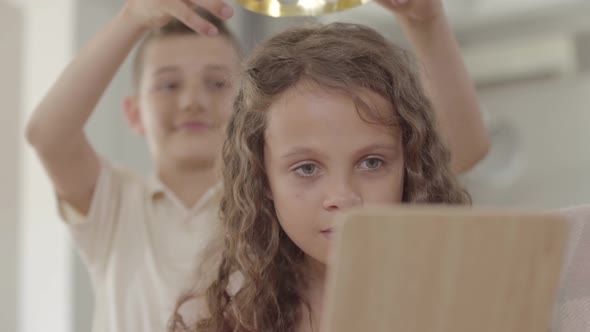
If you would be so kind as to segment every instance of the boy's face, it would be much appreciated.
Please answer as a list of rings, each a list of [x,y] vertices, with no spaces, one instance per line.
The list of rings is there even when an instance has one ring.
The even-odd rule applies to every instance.
[[[223,37],[210,38],[193,35],[166,36],[153,40],[144,49],[142,73],[139,83],[137,95],[129,99],[125,105],[127,117],[133,129],[147,138],[151,153],[157,165],[170,164],[177,166],[200,167],[210,165],[218,156],[224,137],[224,128],[230,114],[238,80],[239,68],[239,57],[231,42]]]
[[[371,205],[387,205],[401,202],[403,190],[404,172],[403,150],[400,132],[382,125],[369,123],[360,117],[351,97],[341,93],[328,93],[312,86],[298,86],[283,95],[271,105],[268,115],[268,122],[265,141],[265,165],[275,209],[281,226],[294,243],[310,257],[322,263],[326,263],[332,238],[337,227],[335,220],[338,215],[349,208]],[[381,96],[368,90],[360,94],[364,102],[384,116],[391,115],[393,111],[391,105]]]

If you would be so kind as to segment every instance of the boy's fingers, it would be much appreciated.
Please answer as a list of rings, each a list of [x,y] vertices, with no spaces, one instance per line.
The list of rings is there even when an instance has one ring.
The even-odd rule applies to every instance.
[[[234,12],[231,6],[225,3],[221,0],[187,0],[192,4],[206,9],[214,15],[218,17],[223,20],[227,19],[233,16]]]
[[[184,24],[192,29],[196,32],[202,35],[213,36],[217,34],[217,29],[209,22],[200,16],[191,8],[187,4],[180,0],[176,1],[172,1],[168,2],[168,9],[169,13]]]

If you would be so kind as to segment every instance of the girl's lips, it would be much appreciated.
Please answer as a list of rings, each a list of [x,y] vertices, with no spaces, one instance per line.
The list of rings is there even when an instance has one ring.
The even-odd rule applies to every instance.
[[[332,228],[328,228],[320,231],[321,234],[328,238],[330,238],[332,237],[334,233],[334,229]]]

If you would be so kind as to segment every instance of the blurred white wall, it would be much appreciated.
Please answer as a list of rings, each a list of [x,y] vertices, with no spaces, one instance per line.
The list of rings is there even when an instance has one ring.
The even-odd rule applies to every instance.
[[[21,123],[18,127],[21,132],[17,137],[20,160],[19,231],[19,286],[18,313],[19,331],[27,332],[42,331],[71,331],[72,322],[71,307],[72,282],[71,263],[72,254],[67,235],[57,216],[53,191],[43,169],[30,148],[25,144],[22,132],[24,121],[47,91],[62,69],[71,58],[73,49],[73,34],[75,30],[73,13],[74,3],[69,0],[55,0],[50,2],[33,0],[20,1],[24,24],[22,68],[21,103]]]
[[[2,128],[0,132],[0,149],[3,158],[0,164],[0,282],[0,331],[16,331],[17,325],[17,316],[18,261],[16,253],[18,248],[19,194],[19,158],[18,143],[21,103],[21,78],[23,25],[21,12],[17,6],[6,3],[0,1],[0,51],[2,55],[0,62],[0,97],[1,104],[0,121]]]
[[[514,174],[502,174],[501,172],[510,172],[506,154],[490,154],[489,158],[498,157],[494,162],[496,170],[488,168],[486,172],[491,174],[479,173],[471,179],[468,185],[476,204],[491,206],[526,207],[537,208],[555,208],[586,203],[590,203],[590,126],[590,75],[585,73],[578,76],[533,83],[494,88],[480,93],[481,101],[490,118],[497,123],[505,123],[515,130],[516,136],[512,143],[520,165],[515,168]],[[494,183],[493,179],[496,172],[501,176],[512,180],[505,183]]]

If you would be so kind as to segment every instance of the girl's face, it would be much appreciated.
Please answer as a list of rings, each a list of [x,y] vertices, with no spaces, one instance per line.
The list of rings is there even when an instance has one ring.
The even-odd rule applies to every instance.
[[[325,91],[312,84],[299,84],[280,96],[269,108],[264,161],[269,181],[271,194],[280,224],[289,237],[310,257],[322,263],[326,264],[331,240],[336,230],[335,219],[338,214],[352,207],[398,203],[402,198],[404,171],[403,149],[399,130],[381,125],[371,124],[361,118],[351,97],[343,93]],[[367,105],[384,116],[393,114],[392,106],[385,98],[368,90],[362,91],[360,96]]]

